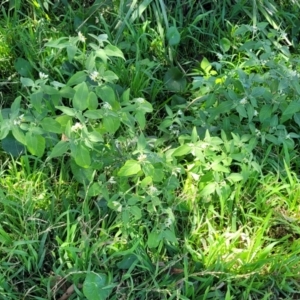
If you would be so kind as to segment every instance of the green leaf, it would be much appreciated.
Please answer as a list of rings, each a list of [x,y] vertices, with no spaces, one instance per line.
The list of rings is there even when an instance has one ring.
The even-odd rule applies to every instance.
[[[45,139],[44,137],[39,135],[35,135],[30,132],[27,132],[26,135],[26,144],[27,148],[31,154],[41,157],[44,153],[45,147]]]
[[[105,46],[104,50],[106,55],[109,56],[120,57],[124,59],[125,60],[124,56],[121,50],[117,47],[113,45],[108,44],[110,45]]]
[[[100,119],[102,118],[104,114],[102,110],[98,109],[100,110],[91,110],[85,111],[83,115],[88,118],[91,119]]]
[[[105,85],[102,86],[97,88],[96,91],[97,95],[105,102],[107,102],[112,106],[113,106],[116,96],[115,98],[115,93],[113,89],[109,86]]]
[[[5,119],[1,121],[0,126],[1,124],[0,131],[0,140],[4,139],[9,133],[11,127],[11,123],[9,119]]]
[[[243,174],[237,173],[231,173],[226,179],[232,182],[236,182],[241,181],[244,179],[242,175]]]
[[[112,291],[112,287],[108,288],[107,289],[108,282],[107,275],[103,273],[95,274],[97,273],[88,273],[85,279],[83,286],[83,293],[87,300],[103,300],[107,299],[110,295]]]
[[[264,105],[261,109],[259,113],[259,119],[261,123],[262,121],[262,123],[267,120],[267,119],[271,117],[272,111],[272,107],[269,105]]]
[[[117,117],[112,116],[108,115],[110,116],[105,116],[103,119],[103,124],[105,128],[106,131],[112,134],[113,134],[119,129],[120,125],[120,119]]]
[[[53,148],[49,156],[49,158],[59,157],[65,154],[69,149],[69,142],[65,141],[59,141]]]
[[[36,108],[37,112],[41,113],[42,111],[43,92],[39,91],[36,92],[30,95],[30,102],[34,108],[35,110]]]
[[[205,71],[206,74],[208,74],[212,67],[210,63],[207,59],[207,58],[204,57],[201,62],[200,66],[203,71]]]
[[[286,115],[293,115],[295,113],[300,111],[300,101],[291,101],[289,105],[287,107],[283,112],[284,117]]]
[[[106,71],[105,71],[102,77],[104,81],[113,83],[113,82],[118,80],[120,78],[112,71],[108,70]]]
[[[91,162],[90,152],[89,151],[87,147],[81,142],[77,143],[79,144],[71,144],[71,154],[75,161],[80,167],[87,168],[90,166]]]
[[[184,75],[180,69],[176,67],[171,67],[166,73],[164,77],[164,83],[166,87],[169,91],[176,92],[181,92],[185,90],[187,83],[186,79]]]
[[[123,261],[118,262],[117,265],[118,269],[123,270],[128,270],[132,265],[138,261],[138,259],[136,255],[134,254],[128,254],[127,256],[126,254],[122,260]]]
[[[77,114],[76,113],[75,109],[64,106],[55,106],[55,108],[61,111],[67,115],[73,117]]]
[[[224,53],[228,52],[231,46],[231,42],[226,38],[222,38],[220,41],[220,46],[223,52],[226,52]]]
[[[35,85],[33,80],[29,78],[27,78],[21,77],[20,82],[21,80],[22,85],[28,87],[33,87]]]
[[[86,81],[87,76],[85,72],[84,71],[80,71],[76,73],[68,80],[67,85],[69,86],[73,86],[81,83]]]
[[[166,35],[169,45],[172,46],[178,45],[180,42],[180,34],[175,26],[172,26],[168,28],[167,31]]]
[[[26,145],[26,139],[24,134],[22,130],[17,126],[13,126],[12,129],[12,133],[15,139],[19,142],[24,145]]]
[[[182,156],[190,153],[192,149],[191,148],[189,145],[185,144],[181,146],[180,146],[174,151],[172,155],[175,156]]]
[[[167,241],[177,244],[178,242],[174,233],[174,232],[169,229],[167,229],[163,231],[163,236]]]
[[[58,133],[62,133],[62,129],[60,124],[55,120],[49,117],[45,117],[41,122],[41,125],[44,130],[48,132]]]
[[[13,102],[11,106],[11,113],[13,118],[17,117],[19,113],[21,100],[21,96],[20,96],[16,98]]]
[[[208,183],[203,189],[200,193],[200,196],[205,197],[209,195],[210,195],[216,191],[216,183],[212,182],[214,183]]]
[[[15,63],[15,68],[20,75],[24,77],[31,77],[32,71],[32,67],[30,63],[26,60],[22,58],[18,58]]]
[[[76,91],[73,100],[73,107],[81,111],[85,110],[88,106],[88,94],[89,96],[88,88],[85,82],[83,82],[79,84],[74,88]]]
[[[130,212],[134,217],[137,220],[141,219],[142,215],[142,212],[140,208],[136,206],[131,206],[130,208]]]
[[[145,115],[143,112],[139,111],[135,114],[135,116],[136,120],[139,125],[141,129],[145,129],[146,124],[146,120]]]
[[[122,166],[118,173],[118,176],[125,176],[125,177],[129,176],[134,175],[141,171],[141,167],[138,161],[134,160],[128,160],[123,167]]]
[[[88,96],[88,109],[91,110],[96,110],[98,107],[98,99],[95,93],[94,92],[90,92]]]
[[[159,244],[162,239],[162,234],[158,232],[155,230],[153,230],[149,235],[148,237],[147,244],[149,248],[157,248]]]
[[[23,144],[19,143],[13,136],[10,132],[1,142],[1,146],[3,149],[3,150],[12,155],[15,157],[16,157],[25,152],[25,148]]]

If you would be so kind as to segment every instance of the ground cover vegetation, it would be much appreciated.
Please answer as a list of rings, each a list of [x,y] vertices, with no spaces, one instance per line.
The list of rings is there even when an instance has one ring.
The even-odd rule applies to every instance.
[[[79,1],[16,0],[0,2],[0,89],[1,103],[0,126],[0,299],[91,299],[300,299],[300,226],[299,129],[300,125],[299,42],[299,0],[228,1],[160,0]]]

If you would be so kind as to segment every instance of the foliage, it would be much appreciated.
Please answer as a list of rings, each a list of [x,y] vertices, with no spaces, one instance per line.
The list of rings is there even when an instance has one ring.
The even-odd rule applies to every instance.
[[[11,90],[13,102],[4,97],[0,117],[1,164],[0,169],[0,298],[11,299],[31,298],[40,299],[287,299],[299,297],[299,201],[300,187],[298,154],[300,117],[299,57],[297,51],[299,2],[290,1],[283,11],[280,1],[235,2],[225,1],[126,0],[122,1],[7,1],[2,4],[1,34],[8,43],[1,47],[9,59],[18,58],[5,71],[16,83],[16,89]]]

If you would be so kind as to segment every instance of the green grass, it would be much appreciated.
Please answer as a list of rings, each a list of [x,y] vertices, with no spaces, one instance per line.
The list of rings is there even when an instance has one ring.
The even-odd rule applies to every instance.
[[[4,2],[1,7],[0,40],[6,41],[0,48],[0,58],[10,62],[3,67],[1,80],[0,151],[0,299],[133,299],[246,299],[299,299],[300,257],[299,253],[300,219],[299,136],[297,132],[300,125],[298,68],[296,17],[300,3],[295,1],[283,11],[277,1],[262,1],[253,5],[231,5],[225,1],[146,1],[84,2],[62,2],[62,6],[48,2],[49,7],[29,1]],[[107,48],[90,35],[106,34],[112,46]],[[63,47],[52,42],[66,36]],[[286,31],[286,39],[280,30],[274,31],[280,23]],[[79,31],[87,38],[80,41]]]

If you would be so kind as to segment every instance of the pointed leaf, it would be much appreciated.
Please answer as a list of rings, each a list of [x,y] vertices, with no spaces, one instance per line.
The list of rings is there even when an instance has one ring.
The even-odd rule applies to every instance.
[[[119,176],[129,176],[134,175],[141,171],[141,167],[138,161],[134,160],[128,160],[123,167],[119,170],[118,175]]]

